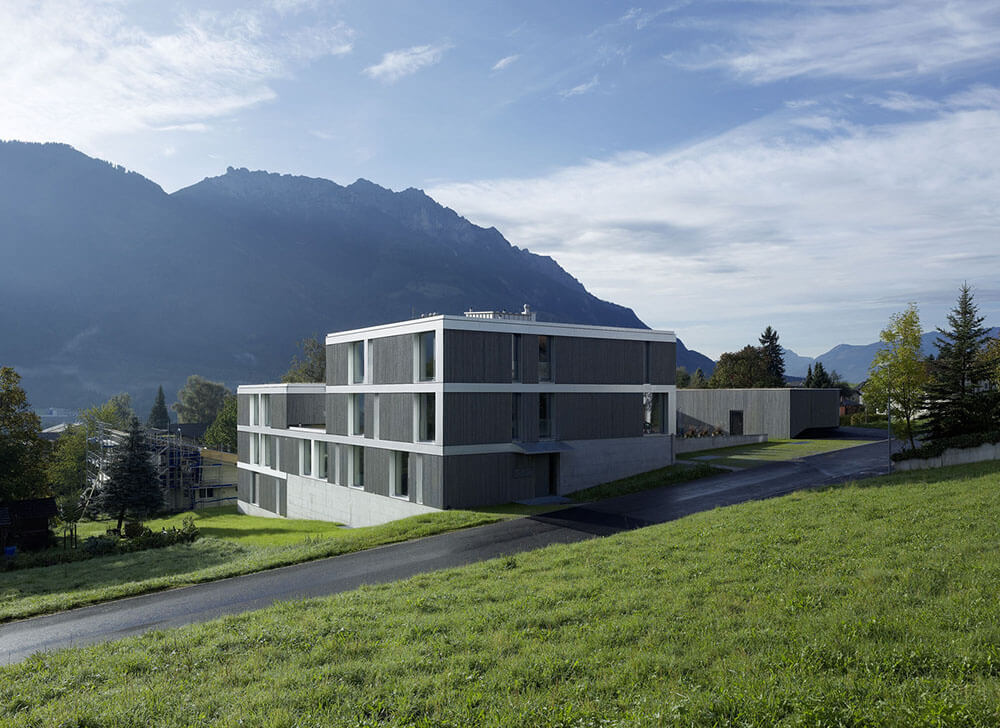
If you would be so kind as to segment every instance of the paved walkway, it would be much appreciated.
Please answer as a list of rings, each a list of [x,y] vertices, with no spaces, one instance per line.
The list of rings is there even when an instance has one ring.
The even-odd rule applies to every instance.
[[[263,608],[277,601],[323,596],[355,589],[360,585],[392,582],[418,574],[540,548],[551,544],[568,543],[680,518],[689,514],[721,506],[778,496],[806,487],[830,484],[886,472],[886,444],[882,442],[709,478],[527,518],[517,519],[258,573],[76,609],[52,615],[0,625],[0,664],[16,663],[35,652],[96,643]]]

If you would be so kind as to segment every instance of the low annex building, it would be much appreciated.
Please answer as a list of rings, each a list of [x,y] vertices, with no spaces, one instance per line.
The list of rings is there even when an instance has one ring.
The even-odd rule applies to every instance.
[[[684,389],[677,392],[677,428],[679,436],[719,433],[731,436],[762,434],[779,439],[795,438],[808,429],[831,429],[839,426],[839,389],[785,388],[742,389]]]
[[[672,463],[676,399],[675,374],[676,338],[673,332],[541,322],[525,307],[525,313],[469,312],[465,316],[439,315],[327,335],[327,380],[325,384],[269,384],[238,387],[238,503],[242,513],[339,521],[354,526],[375,524],[431,510],[474,507],[566,493]]]

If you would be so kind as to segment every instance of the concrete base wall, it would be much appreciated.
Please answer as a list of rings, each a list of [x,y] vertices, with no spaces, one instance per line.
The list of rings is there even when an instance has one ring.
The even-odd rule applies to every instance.
[[[765,434],[760,435],[724,436],[681,438],[676,438],[674,442],[675,454],[679,454],[704,451],[737,446],[767,442],[769,437]]]
[[[333,484],[312,478],[290,475],[287,479],[287,518],[308,519],[338,522],[353,527],[376,525],[415,515],[438,511],[431,507],[388,496],[377,495],[358,489]]]
[[[651,435],[642,437],[587,440],[577,440],[569,442],[573,450],[560,453],[558,493],[565,494],[640,473],[665,467],[673,463],[673,437],[669,435]]]
[[[947,466],[973,463],[1000,459],[1000,444],[985,444],[974,448],[948,449],[941,456],[924,459],[911,459],[893,463],[893,470],[900,471],[921,470]]]
[[[281,516],[271,511],[264,509],[242,500],[237,501],[238,512],[247,515],[274,518],[281,518]]]

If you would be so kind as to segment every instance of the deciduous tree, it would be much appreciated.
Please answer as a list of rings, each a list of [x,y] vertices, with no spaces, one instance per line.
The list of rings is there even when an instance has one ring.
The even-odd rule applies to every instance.
[[[206,431],[203,439],[206,446],[220,450],[231,452],[237,452],[237,396],[231,395],[226,398],[221,410],[216,418]]]
[[[709,386],[713,388],[748,388],[765,387],[770,380],[767,365],[767,360],[763,349],[749,345],[737,352],[727,352],[722,354],[709,381]]]
[[[888,327],[880,333],[881,346],[870,364],[868,382],[864,389],[866,404],[876,411],[886,411],[888,401],[892,417],[898,424],[897,434],[909,441],[911,448],[916,446],[914,420],[916,415],[923,406],[928,378],[928,365],[921,351],[921,325],[916,304],[910,303],[904,312],[891,315]]]
[[[691,376],[688,372],[685,367],[676,367],[675,382],[677,388],[685,388],[689,387],[691,380]]]
[[[692,376],[687,388],[694,389],[707,388],[709,384],[708,380],[705,376],[703,370],[698,367]]]
[[[231,392],[221,383],[210,381],[198,375],[190,375],[182,389],[178,391],[178,401],[171,406],[178,413],[178,423],[210,423],[214,421],[222,407],[227,396],[232,396]]]
[[[26,395],[20,384],[20,377],[12,367],[1,367],[0,372],[0,501],[14,500],[44,496],[48,494],[44,467],[48,444],[40,438],[41,420],[29,406]]]
[[[296,354],[292,360],[290,367],[282,377],[281,381],[287,383],[301,382],[306,383],[314,383],[325,382],[326,358],[325,346],[318,336],[300,340],[301,357]]]

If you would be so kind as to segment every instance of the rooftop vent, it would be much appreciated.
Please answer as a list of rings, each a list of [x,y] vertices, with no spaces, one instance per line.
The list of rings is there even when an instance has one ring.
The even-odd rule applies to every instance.
[[[524,304],[522,312],[510,312],[505,310],[495,311],[474,311],[470,310],[465,312],[464,317],[480,319],[496,319],[511,320],[532,321],[536,321],[536,313],[530,309],[529,304]]]

